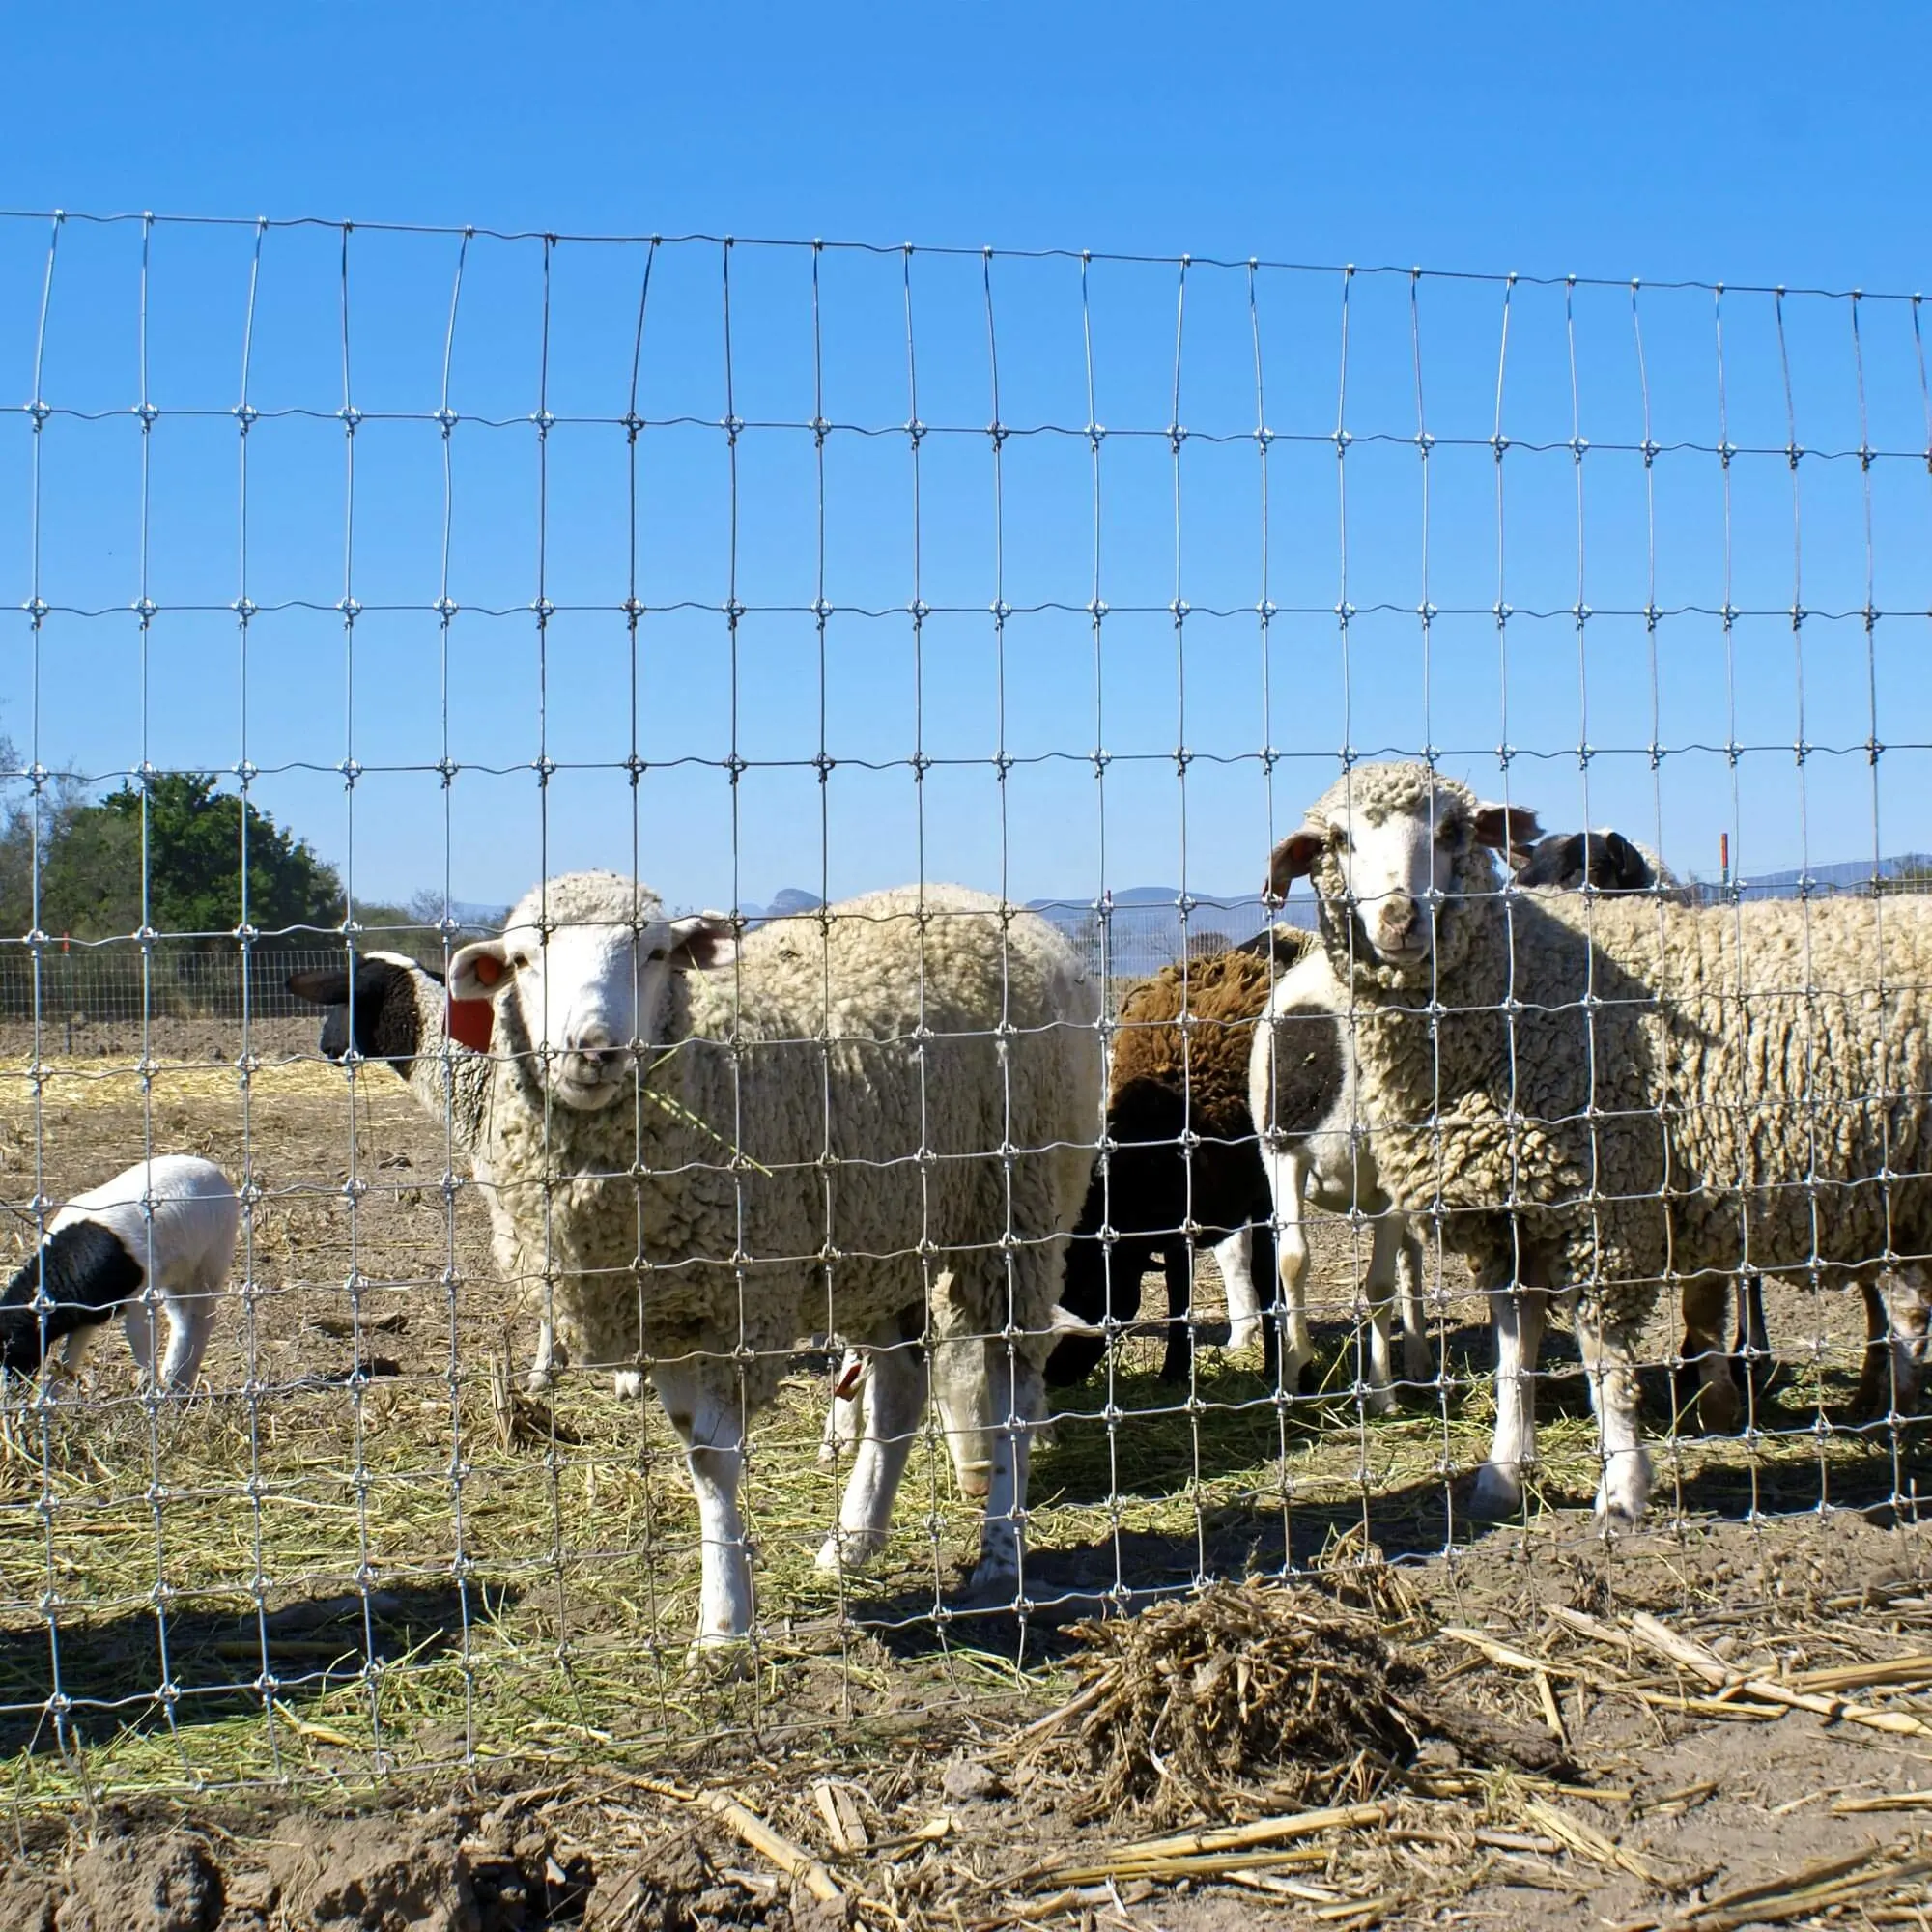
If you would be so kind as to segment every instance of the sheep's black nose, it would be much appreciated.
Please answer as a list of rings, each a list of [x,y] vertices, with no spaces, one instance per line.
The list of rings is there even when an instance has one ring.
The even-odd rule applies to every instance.
[[[575,1031],[567,1037],[566,1050],[573,1059],[604,1070],[617,1064],[623,1055],[623,1049],[613,1041],[610,1030],[604,1024],[593,1022]]]
[[[1393,940],[1405,940],[1414,932],[1418,919],[1418,908],[1413,900],[1405,896],[1385,902],[1378,913],[1378,923],[1384,932]]]

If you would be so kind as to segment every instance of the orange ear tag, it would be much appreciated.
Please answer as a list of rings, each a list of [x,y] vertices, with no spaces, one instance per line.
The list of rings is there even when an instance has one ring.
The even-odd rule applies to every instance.
[[[500,961],[486,952],[476,959],[471,970],[478,982],[487,986],[494,986],[501,977],[503,969]]]
[[[448,1003],[448,1035],[457,1044],[479,1053],[487,1053],[491,1050],[494,1020],[494,1006],[489,1000],[452,999]]]

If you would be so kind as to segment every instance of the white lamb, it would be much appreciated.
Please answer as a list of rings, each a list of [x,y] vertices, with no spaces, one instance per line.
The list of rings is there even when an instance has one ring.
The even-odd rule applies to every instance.
[[[190,1390],[197,1378],[232,1261],[240,1221],[240,1203],[233,1184],[214,1162],[189,1155],[161,1155],[133,1165],[110,1181],[72,1198],[51,1221],[42,1241],[0,1296],[0,1367],[27,1376],[38,1372],[48,1350],[55,1348],[67,1372],[78,1372],[95,1336],[118,1311],[142,1378],[169,1394]],[[156,1312],[166,1315],[169,1340],[156,1376],[155,1367]]]
[[[773,1396],[800,1336],[832,1331],[872,1349],[866,1433],[822,1566],[848,1564],[880,1546],[924,1398],[924,1341],[941,1363],[934,1389],[948,1435],[990,1443],[989,1497],[975,1590],[1009,1593],[1018,1576],[1030,1424],[1040,1412],[1039,1365],[1052,1345],[1065,1241],[1086,1191],[1100,1103],[1099,994],[1065,938],[1040,918],[957,887],[910,887],[847,902],[740,945],[723,914],[668,920],[649,890],[612,873],[575,873],[541,884],[512,912],[501,938],[466,947],[451,961],[452,994],[495,999],[497,1052],[482,1151],[499,1197],[498,1263],[509,1279],[547,1291],[562,1339],[582,1363],[644,1369],[686,1447],[704,1539],[698,1643],[725,1644],[750,1633],[753,1602],[738,1493],[746,1424]]]

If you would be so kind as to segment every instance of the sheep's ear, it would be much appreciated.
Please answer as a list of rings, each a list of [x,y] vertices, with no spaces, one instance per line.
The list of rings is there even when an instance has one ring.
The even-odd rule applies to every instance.
[[[346,1006],[349,1000],[350,979],[346,969],[333,967],[297,971],[289,975],[285,981],[286,988],[293,996],[322,1007]]]
[[[491,1001],[510,977],[506,948],[500,939],[474,942],[459,949],[451,958],[447,986],[452,1001],[477,1000]]]
[[[1654,883],[1648,862],[1634,844],[1618,831],[1610,830],[1602,836],[1615,884],[1626,889],[1640,889]]]
[[[1309,873],[1325,840],[1322,832],[1317,827],[1305,825],[1279,842],[1271,854],[1266,888],[1266,896],[1276,903],[1285,900],[1293,881]]]
[[[1534,811],[1526,808],[1484,802],[1477,805],[1472,814],[1472,838],[1477,844],[1507,852],[1517,847],[1532,847],[1542,836],[1542,829]]]
[[[1512,873],[1520,873],[1530,865],[1535,856],[1534,847],[1512,843],[1507,851],[1506,860]]]
[[[740,949],[732,920],[723,913],[707,911],[671,922],[671,940],[667,952],[667,960],[673,970],[717,971],[735,962]]]

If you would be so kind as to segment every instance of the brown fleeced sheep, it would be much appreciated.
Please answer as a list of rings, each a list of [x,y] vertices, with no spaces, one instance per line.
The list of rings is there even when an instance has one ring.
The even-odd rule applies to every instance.
[[[1275,982],[1315,942],[1312,934],[1278,926],[1239,948],[1168,967],[1133,988],[1121,1008],[1114,1036],[1107,1123],[1115,1147],[1096,1167],[1068,1255],[1062,1305],[1085,1321],[1131,1322],[1140,1311],[1143,1274],[1159,1253],[1168,1283],[1169,1323],[1163,1379],[1185,1380],[1192,1351],[1187,1315],[1192,1289],[1190,1245],[1214,1244],[1228,1285],[1232,1348],[1245,1344],[1259,1321],[1255,1283],[1274,1281],[1269,1192],[1249,1110],[1248,1074],[1253,1030]],[[1046,1366],[1048,1383],[1065,1387],[1085,1378],[1105,1354],[1105,1336],[1072,1335],[1059,1343]],[[1279,1335],[1271,1323],[1262,1329],[1271,1370]],[[1238,1238],[1252,1227],[1257,1256]]]

